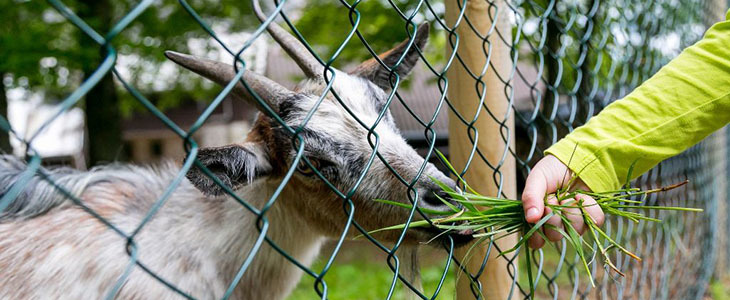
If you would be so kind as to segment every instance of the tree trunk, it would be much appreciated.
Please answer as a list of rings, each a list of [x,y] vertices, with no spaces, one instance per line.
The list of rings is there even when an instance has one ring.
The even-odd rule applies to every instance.
[[[121,116],[119,110],[118,99],[113,80],[111,73],[102,79],[86,96],[86,123],[88,134],[89,167],[95,165],[101,162],[109,162],[122,160],[126,160],[126,155],[123,151],[123,145],[121,127]]]
[[[558,97],[558,88],[560,84],[557,84],[559,75],[558,71],[561,58],[558,54],[560,47],[560,30],[558,22],[559,17],[553,10],[547,20],[546,44],[544,50],[545,61],[547,74],[547,84],[543,108],[545,116],[549,118],[557,112],[556,102]]]
[[[562,59],[558,54],[561,46],[560,37],[559,17],[553,9],[548,18],[547,23],[546,41],[543,49],[546,77],[546,85],[542,105],[540,109],[542,118],[536,119],[536,127],[542,132],[539,135],[543,137],[538,139],[538,145],[541,149],[545,149],[556,142],[562,135],[565,130],[562,130],[561,125],[557,118],[559,99],[559,88],[562,83],[559,79],[559,65]],[[550,129],[556,124],[558,130],[557,135]]]
[[[102,162],[112,162],[126,159],[126,153],[124,153],[121,126],[121,115],[119,109],[119,101],[114,82],[111,71],[86,94],[85,103],[86,124],[88,136],[88,165],[92,166]],[[93,27],[103,35],[111,26],[113,21],[111,16],[112,6],[109,0],[83,0],[82,3],[87,7],[79,13],[84,20],[89,20]],[[80,40],[81,47],[100,48],[100,55],[98,60],[89,61],[84,67],[84,73],[87,78],[95,71],[106,55],[105,49],[86,36],[82,36]]]
[[[5,87],[3,83],[3,79],[5,75],[5,72],[0,72],[0,116],[8,120],[7,116],[8,104],[6,92]],[[9,133],[2,130],[0,130],[0,151],[4,153],[12,153],[12,149],[9,140]]]

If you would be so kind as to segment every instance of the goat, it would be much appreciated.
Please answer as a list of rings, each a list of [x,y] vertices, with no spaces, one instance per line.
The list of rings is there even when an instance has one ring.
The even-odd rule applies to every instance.
[[[404,222],[409,216],[408,210],[374,201],[377,197],[408,203],[406,187],[393,173],[412,180],[423,166],[423,175],[415,184],[418,206],[443,211],[449,208],[435,196],[441,190],[426,177],[431,176],[453,187],[455,183],[417,153],[400,134],[389,111],[373,131],[379,136],[378,157],[362,177],[373,150],[368,140],[370,132],[354,116],[370,127],[385,108],[390,74],[374,57],[348,73],[336,70],[332,88],[339,96],[339,101],[329,93],[317,106],[318,98],[325,92],[324,69],[306,50],[301,43],[272,22],[267,29],[276,41],[297,63],[307,76],[294,90],[289,90],[263,76],[247,71],[241,76],[247,87],[238,82],[232,92],[233,97],[249,102],[265,112],[267,106],[291,128],[301,127],[298,140],[304,155],[292,176],[265,215],[270,224],[265,236],[303,265],[310,265],[325,240],[343,234],[347,218],[343,210],[343,202],[310,167],[316,168],[323,177],[341,191],[350,191],[361,177],[359,188],[350,196],[353,206],[354,220],[367,231]],[[126,234],[134,231],[177,174],[180,168],[171,162],[156,167],[113,164],[84,172],[67,169],[43,170],[47,179],[36,173],[0,217],[0,299],[99,299],[110,293],[130,262],[126,249],[127,240],[59,192],[50,182],[55,182],[66,189],[90,209]],[[258,217],[238,203],[198,167],[193,167],[159,210],[134,239],[140,264],[190,296],[205,299],[222,298],[238,271],[259,237]],[[282,182],[297,156],[297,148],[292,146],[292,134],[268,113],[260,113],[246,139],[238,144],[199,150],[196,159],[240,197],[258,209],[263,208]],[[232,293],[231,299],[282,299],[291,292],[302,272],[268,244],[263,243]],[[177,299],[182,297],[136,265],[114,296],[120,299]],[[168,51],[165,56],[178,64],[223,86],[235,79],[234,67],[226,64]],[[378,58],[389,67],[402,60],[395,72],[405,76],[419,59],[417,48],[423,49],[428,36],[428,25],[420,25],[412,43],[406,40]],[[6,195],[25,170],[26,164],[5,155],[0,161],[0,197]],[[405,241],[412,244],[432,239],[443,232],[432,229],[408,230]],[[398,232],[384,232],[377,237],[386,242],[394,242],[400,237]],[[460,244],[472,238],[465,232],[451,233]],[[351,227],[346,234],[351,237],[357,233]],[[256,101],[254,94],[262,99],[265,106]],[[311,111],[311,120],[303,122]]]

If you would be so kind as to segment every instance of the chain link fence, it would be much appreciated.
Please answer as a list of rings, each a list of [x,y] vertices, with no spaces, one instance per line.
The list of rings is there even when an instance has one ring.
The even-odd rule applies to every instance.
[[[437,143],[449,136],[449,143],[465,143],[470,150],[461,175],[469,176],[472,166],[483,164],[490,168],[486,181],[494,181],[496,189],[492,195],[517,197],[510,189],[519,191],[531,166],[543,157],[543,151],[573,129],[583,124],[609,103],[624,96],[654,73],[683,49],[699,39],[710,23],[706,13],[710,5],[702,0],[678,1],[674,0],[628,1],[623,0],[472,2],[461,1],[446,5],[446,9],[456,8],[457,21],[445,21],[444,1],[422,0],[402,11],[403,2],[391,1],[386,2],[402,19],[403,26],[411,37],[418,24],[429,21],[436,34],[446,37],[443,56],[434,58],[421,54],[427,84],[439,91],[424,100],[431,108],[428,114],[420,115],[408,106],[409,102],[401,97],[410,87],[399,87],[398,78],[387,105],[405,105],[397,117],[410,119],[422,134],[409,137],[412,143],[421,143],[427,159],[435,160],[434,149],[445,146]],[[489,267],[497,263],[510,280],[508,298],[597,299],[703,299],[718,260],[730,257],[729,247],[719,244],[730,206],[722,204],[730,191],[727,154],[730,138],[726,133],[718,133],[678,156],[668,160],[635,181],[638,187],[649,188],[690,179],[689,187],[649,197],[646,204],[697,207],[705,209],[704,214],[681,214],[669,212],[649,212],[650,217],[662,219],[663,223],[633,223],[609,218],[605,226],[608,234],[646,260],[636,262],[619,253],[613,254],[616,266],[626,272],[625,278],[605,271],[598,260],[591,264],[597,287],[592,287],[582,271],[577,254],[567,249],[565,242],[557,244],[557,250],[531,250],[533,262],[525,262],[524,254],[483,260],[476,270],[468,269],[468,278],[482,282],[489,276],[504,276],[490,273]],[[37,135],[21,136],[3,119],[0,125],[27,147],[27,169],[0,201],[0,211],[5,209],[36,175],[45,179],[70,200],[127,241],[127,257],[117,257],[127,262],[126,272],[109,287],[106,298],[114,298],[130,276],[143,276],[132,271],[140,269],[185,299],[202,296],[187,294],[185,286],[177,286],[140,261],[135,237],[147,227],[175,189],[184,183],[186,173],[200,163],[195,158],[201,151],[193,137],[234,86],[229,84],[207,107],[188,130],[180,127],[122,75],[117,68],[115,38],[135,24],[139,16],[158,1],[142,0],[117,20],[109,32],[97,32],[62,1],[48,0],[48,4],[95,42],[105,55],[95,72],[60,103],[56,114],[45,122],[37,132],[42,132],[58,115],[75,107],[105,75],[112,73],[119,85],[180,138],[188,152],[176,177],[131,232],[112,225],[64,186],[53,181],[41,164],[42,158],[31,145]],[[330,251],[321,252],[325,262],[323,269],[313,269],[283,251],[266,235],[269,225],[267,210],[281,204],[276,192],[262,209],[252,206],[244,195],[234,197],[244,210],[259,217],[256,222],[260,233],[252,249],[244,253],[225,295],[229,296],[262,247],[272,247],[316,282],[311,291],[311,298],[329,298],[328,273],[347,238],[341,233]],[[448,274],[458,272],[462,264],[453,246],[446,247],[441,278],[428,294],[404,273],[403,235],[394,246],[367,235],[367,240],[388,256],[381,262],[393,271],[392,282],[381,298],[392,298],[397,285],[403,284],[421,299],[450,299],[454,292],[441,289]],[[456,83],[449,81],[448,71],[457,66],[466,69],[478,89],[476,99],[457,99],[481,104],[477,115],[460,114],[450,93]],[[232,49],[216,37],[216,31],[184,0],[178,4],[189,13],[189,18],[176,21],[197,23],[228,51],[228,60],[237,60],[239,68],[247,64],[238,56],[256,40],[265,38],[265,25],[258,27],[241,49]],[[352,25],[346,40],[332,49],[341,49],[351,40],[371,51],[368,41],[361,36],[360,1],[339,1],[341,14],[349,16]],[[452,49],[461,47],[458,30],[473,29],[482,42],[478,51],[485,63],[475,69]],[[361,234],[367,234],[353,218],[352,191],[334,190],[343,208],[338,219]],[[265,23],[273,22],[276,13],[283,18],[277,19],[298,34],[287,0],[267,4],[272,13]],[[493,112],[484,91],[496,85],[506,103],[508,112]],[[478,134],[477,121],[497,124],[499,135]],[[503,147],[496,161],[490,159],[480,140]],[[531,293],[524,270],[524,263],[533,263],[535,291]],[[490,289],[502,288],[482,285],[468,288],[469,295],[479,299]],[[485,5],[487,14],[475,16],[465,13],[473,5]],[[321,57],[320,61],[327,69],[339,59],[337,50],[332,57]],[[476,31],[475,24],[484,20],[497,25],[484,32]],[[416,179],[403,181],[411,191],[405,196],[412,200]],[[281,186],[288,184],[296,165],[290,165]],[[508,177],[511,159],[515,162],[516,179]],[[292,127],[293,140],[302,132]],[[302,148],[295,147],[296,157],[302,157]],[[491,252],[499,251],[498,245],[488,245]],[[507,56],[492,55],[502,50]],[[509,67],[501,70],[497,64],[505,64]],[[367,174],[369,163],[359,176]],[[450,127],[442,116],[448,114]],[[370,160],[377,159],[377,149]],[[455,141],[456,136],[469,139]],[[375,129],[362,125],[368,131]]]

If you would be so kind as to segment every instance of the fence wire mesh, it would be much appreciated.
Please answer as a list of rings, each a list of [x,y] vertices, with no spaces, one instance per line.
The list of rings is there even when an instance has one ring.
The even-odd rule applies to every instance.
[[[344,0],[330,3],[351,25],[340,45],[327,45],[333,54],[327,58],[319,48],[304,42],[309,51],[318,53],[328,93],[343,103],[331,85],[337,81],[331,66],[342,64],[340,55],[348,44],[375,53],[362,32],[368,30],[365,14],[389,13],[398,20],[402,37],[412,37],[418,24],[429,22],[438,39],[427,47],[444,47],[438,55],[427,55],[427,49],[421,49],[422,81],[438,90],[421,100],[431,107],[429,113],[419,115],[404,96],[408,90],[423,87],[416,82],[403,83],[406,77],[390,77],[393,89],[379,118],[389,106],[401,105],[398,124],[415,124],[415,135],[407,136],[412,145],[418,143],[427,160],[435,161],[434,149],[445,147],[442,141],[456,130],[465,131],[470,138],[478,136],[473,124],[480,118],[501,125],[502,136],[479,136],[493,144],[514,143],[501,161],[488,161],[472,138],[470,161],[482,161],[492,168],[494,179],[502,196],[504,161],[514,158],[517,164],[517,190],[521,189],[525,176],[549,146],[599,112],[605,106],[629,93],[687,46],[698,40],[708,25],[705,0],[678,1],[674,0],[636,1],[610,0],[561,1],[549,0],[498,2],[484,1],[489,13],[479,17],[506,22],[510,32],[500,32],[499,27],[477,33],[483,41],[485,64],[478,70],[470,69],[452,49],[462,47],[455,26],[472,27],[475,22],[464,12],[472,3],[458,1],[460,21],[453,27],[444,21],[444,2],[432,0],[382,2],[383,11],[358,9],[366,2]],[[143,263],[137,241],[138,234],[146,229],[177,188],[186,184],[185,173],[194,168],[205,168],[196,157],[201,151],[194,136],[225,100],[238,80],[243,78],[248,63],[241,56],[255,42],[266,38],[266,24],[278,21],[304,41],[310,38],[297,30],[296,20],[307,8],[305,3],[292,0],[267,3],[268,19],[253,30],[241,48],[232,48],[194,8],[201,5],[183,0],[165,5],[179,5],[189,16],[174,22],[197,24],[228,52],[223,61],[234,61],[236,77],[211,101],[188,130],[175,123],[119,70],[115,42],[123,31],[132,30],[146,9],[163,1],[141,0],[120,16],[108,32],[98,32],[65,1],[47,0],[47,4],[97,44],[103,54],[98,67],[84,82],[57,105],[57,112],[40,126],[34,135],[23,135],[12,128],[7,120],[1,119],[0,126],[25,145],[27,168],[0,201],[0,211],[5,210],[35,177],[44,179],[72,202],[125,240],[127,257],[116,258],[127,262],[123,274],[105,290],[107,299],[115,298],[131,276],[147,276],[134,270],[141,270],[184,299],[207,298],[193,294]],[[591,262],[597,287],[591,287],[580,267],[577,254],[566,249],[565,241],[557,244],[557,250],[531,250],[535,271],[536,290],[531,293],[524,273],[525,256],[501,257],[513,282],[510,298],[703,299],[717,260],[730,254],[716,243],[722,231],[717,222],[730,212],[717,209],[721,200],[717,182],[729,177],[727,155],[730,139],[717,134],[662,164],[634,181],[639,188],[653,187],[690,179],[688,188],[649,197],[646,203],[704,208],[705,214],[652,213],[648,216],[666,220],[660,224],[607,220],[606,231],[646,260],[639,263],[614,253],[617,267],[627,272],[625,277],[603,271],[600,261]],[[37,136],[63,113],[79,105],[86,94],[107,75],[112,73],[118,85],[181,139],[187,152],[178,174],[132,230],[122,230],[86,204],[74,191],[55,180],[41,164],[42,158],[32,144]],[[342,251],[348,229],[359,233],[386,256],[379,263],[392,270],[392,279],[379,298],[401,298],[396,287],[401,285],[423,299],[447,299],[453,297],[453,291],[442,289],[448,277],[458,271],[460,264],[452,243],[447,243],[436,284],[425,291],[403,274],[404,233],[393,243],[386,243],[368,235],[355,218],[353,195],[375,161],[384,160],[378,147],[380,139],[371,123],[358,120],[360,127],[372,134],[367,162],[355,177],[358,182],[347,191],[328,183],[341,208],[336,219],[345,225],[331,247],[320,253],[323,262],[315,269],[283,250],[268,234],[271,225],[267,213],[280,204],[279,194],[293,179],[297,166],[305,157],[302,135],[309,118],[300,127],[291,127],[275,111],[269,111],[275,121],[286,128],[291,137],[294,160],[285,169],[279,188],[259,207],[218,180],[217,184],[249,214],[253,215],[259,233],[250,249],[243,249],[233,276],[221,294],[230,298],[264,247],[271,247],[315,282],[308,291],[311,298],[329,298],[335,288],[327,285],[336,258]],[[468,70],[480,89],[489,83],[482,79],[495,73],[492,51],[506,48],[510,53],[510,72],[497,74],[514,117],[492,113],[488,105],[482,105],[479,116],[460,116],[450,98],[447,71],[459,64]],[[415,202],[418,195],[415,185],[426,166],[421,165],[415,178],[404,178],[390,169],[408,189],[403,197]],[[471,290],[475,298],[481,298],[483,290],[493,288],[481,285]],[[446,129],[444,114],[460,125]],[[482,270],[467,275],[473,279],[491,275]],[[398,222],[410,222],[419,212],[412,211],[409,218]],[[462,171],[462,175],[469,175],[469,164]],[[493,260],[484,260],[483,265],[495,264]],[[483,98],[459,101],[490,101]],[[504,124],[515,121],[514,129]]]

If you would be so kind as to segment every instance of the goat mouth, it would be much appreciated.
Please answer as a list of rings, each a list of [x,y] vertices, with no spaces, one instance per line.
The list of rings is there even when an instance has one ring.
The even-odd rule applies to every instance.
[[[473,230],[469,229],[467,230],[462,230],[454,232],[448,234],[448,238],[450,238],[453,242],[455,247],[459,247],[467,244],[473,240],[474,240],[473,234]]]
[[[473,234],[474,234],[473,230],[469,229],[463,230],[446,230],[435,227],[429,227],[425,228],[415,228],[417,230],[425,233],[432,238],[427,243],[436,245],[440,244],[444,244],[449,246],[453,240],[454,247],[460,247],[469,243],[474,240]]]

